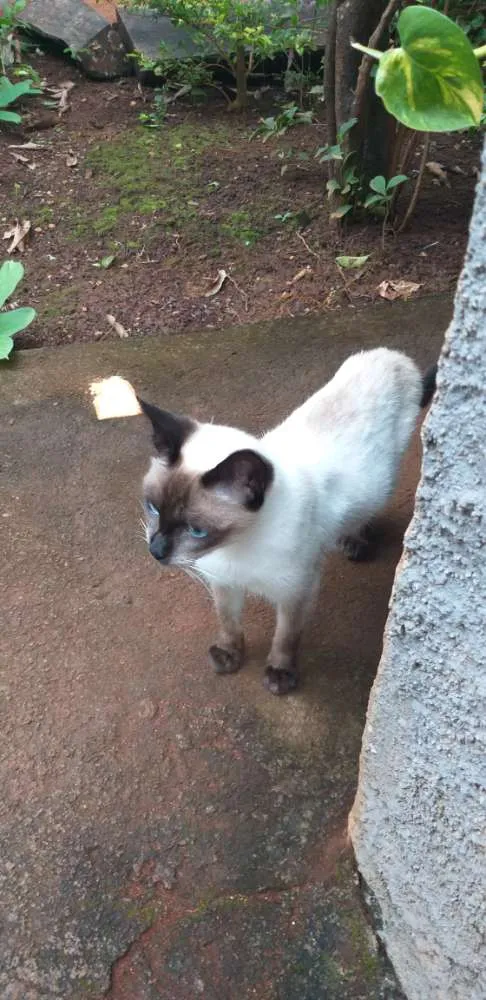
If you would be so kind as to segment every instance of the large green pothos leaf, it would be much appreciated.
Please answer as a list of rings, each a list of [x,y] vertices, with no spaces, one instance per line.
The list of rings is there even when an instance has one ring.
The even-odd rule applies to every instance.
[[[382,53],[355,43],[355,47],[380,60],[375,81],[376,91],[391,114],[408,127],[420,131],[452,131],[479,125],[483,108],[483,84],[479,62],[467,37],[461,28],[446,16],[430,8],[415,6],[404,9],[397,24],[401,47]]]

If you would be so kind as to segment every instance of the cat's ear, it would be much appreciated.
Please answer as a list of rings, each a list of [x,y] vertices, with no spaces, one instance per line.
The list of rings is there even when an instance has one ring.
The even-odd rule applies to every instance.
[[[264,501],[266,491],[273,479],[273,467],[263,456],[250,449],[244,449],[232,453],[215,467],[204,474],[201,479],[202,485],[206,488],[215,490],[218,494],[233,502],[241,504],[251,511],[259,510]]]
[[[188,418],[179,416],[163,410],[137,397],[141,410],[149,419],[152,425],[152,437],[155,448],[160,455],[167,460],[169,465],[173,465],[179,459],[182,446],[186,440],[195,429],[196,424]]]

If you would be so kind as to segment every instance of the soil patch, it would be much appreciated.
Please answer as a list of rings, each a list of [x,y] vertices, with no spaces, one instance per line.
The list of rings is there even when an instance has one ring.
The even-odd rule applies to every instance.
[[[69,78],[75,82],[68,112],[61,117],[40,98],[26,106],[23,125],[1,132],[2,186],[0,217],[5,229],[18,217],[32,221],[32,236],[23,257],[26,273],[21,299],[38,310],[38,320],[15,341],[20,347],[117,337],[105,316],[112,314],[131,336],[226,325],[343,308],[350,309],[351,322],[356,310],[378,297],[378,285],[385,279],[419,282],[420,294],[451,289],[457,280],[464,254],[479,157],[479,138],[466,133],[435,138],[428,156],[446,167],[447,185],[428,174],[411,228],[399,238],[389,235],[382,250],[380,221],[338,227],[328,219],[324,170],[312,157],[325,138],[323,121],[292,129],[283,139],[266,142],[250,137],[262,115],[271,114],[286,98],[275,89],[243,116],[232,115],[219,97],[204,103],[176,103],[156,129],[140,125],[139,115],[153,111],[153,90],[141,88],[135,79],[99,83],[85,79],[75,67],[51,55],[35,57],[36,69],[52,86]],[[338,254],[371,255],[361,274],[340,272],[334,260]],[[11,144],[38,143],[37,149],[20,151],[35,169],[16,161]],[[219,293],[209,298],[204,294],[216,280],[219,268],[231,275]],[[283,174],[281,156],[290,149],[309,158],[294,157]]]

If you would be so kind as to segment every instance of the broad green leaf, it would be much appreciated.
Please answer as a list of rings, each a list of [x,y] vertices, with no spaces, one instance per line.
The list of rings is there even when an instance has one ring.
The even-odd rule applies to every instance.
[[[0,268],[0,307],[3,306],[8,297],[12,294],[24,274],[24,266],[19,262],[9,260],[3,263]]]
[[[408,180],[408,176],[403,174],[399,174],[401,175],[396,175],[390,179],[387,183],[387,190],[389,191]]]
[[[6,107],[22,96],[27,94],[32,95],[42,92],[38,89],[33,88],[31,80],[27,80],[11,83],[7,77],[0,77],[0,107]]]
[[[109,269],[116,259],[116,254],[112,254],[104,257],[93,265],[94,267],[102,269]]]
[[[385,177],[381,175],[378,175],[370,180],[369,185],[372,190],[376,192],[380,195],[385,195],[387,186]]]
[[[0,121],[7,122],[15,124],[19,124],[22,122],[22,118],[18,113],[6,111],[0,109]]]
[[[340,219],[344,217],[347,213],[351,211],[353,207],[352,204],[346,204],[339,207],[333,212],[331,213],[330,218],[335,219]]]
[[[339,139],[340,143],[345,136],[354,126],[358,120],[355,116],[340,125],[337,131],[338,141]]]
[[[0,313],[0,337],[9,336],[13,336],[20,331],[26,328],[36,318],[36,311],[29,306],[2,313]]]
[[[331,197],[335,193],[341,190],[341,185],[337,179],[334,178],[327,181],[326,186],[328,192],[328,196]]]
[[[378,204],[384,204],[384,199],[382,195],[378,194],[372,194],[367,197],[364,203],[364,208],[368,208]]]
[[[362,267],[367,261],[370,255],[352,256],[339,256],[335,258],[335,262],[343,269],[356,269]]]
[[[451,131],[479,125],[483,106],[483,86],[480,67],[468,38],[459,26],[442,14],[430,8],[414,6],[406,8],[399,17],[398,26],[401,48],[393,49],[381,54],[376,77],[376,92],[382,99],[388,111],[409,128],[421,131]]]
[[[4,360],[8,358],[13,348],[13,340],[11,336],[4,334],[0,331],[0,360]]]

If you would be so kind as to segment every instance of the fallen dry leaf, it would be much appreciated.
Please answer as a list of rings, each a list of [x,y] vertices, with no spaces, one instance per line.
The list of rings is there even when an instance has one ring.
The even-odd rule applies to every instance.
[[[442,183],[449,187],[450,187],[450,183],[448,179],[447,174],[442,165],[435,161],[428,161],[426,165],[427,170]]]
[[[25,150],[44,149],[48,147],[39,143],[31,142],[21,144],[10,144],[8,148],[16,150],[16,149]]]
[[[15,152],[10,152],[10,154],[15,160],[17,162],[23,165],[27,166],[28,169],[32,170],[36,169],[36,165],[30,161],[27,157],[19,153]]]
[[[218,269],[218,276],[216,280],[210,288],[204,293],[204,297],[212,297],[219,293],[225,282],[228,277],[227,272],[223,269]]]
[[[121,339],[128,339],[129,335],[128,331],[124,328],[122,324],[118,322],[114,316],[110,314],[106,314],[106,318],[108,322],[113,328],[117,334]]]
[[[385,280],[380,283],[377,289],[381,297],[390,301],[398,299],[407,299],[422,286],[418,283],[404,280],[392,281]]]
[[[66,166],[70,167],[74,167],[78,165],[78,157],[70,150],[66,158]]]
[[[307,265],[296,273],[290,281],[289,284],[294,284],[298,282],[307,277],[312,276],[313,272],[311,266]]]
[[[11,243],[7,248],[7,253],[11,254],[16,250],[21,253],[25,250],[24,241],[31,228],[31,221],[26,219],[21,222],[17,220],[12,228],[8,230],[4,233],[3,239],[11,239]]]
[[[69,94],[76,84],[72,81],[64,81],[66,82],[60,83],[58,87],[47,87],[46,90],[52,95],[54,99],[58,101],[58,114],[61,115],[65,113],[69,108]]]

